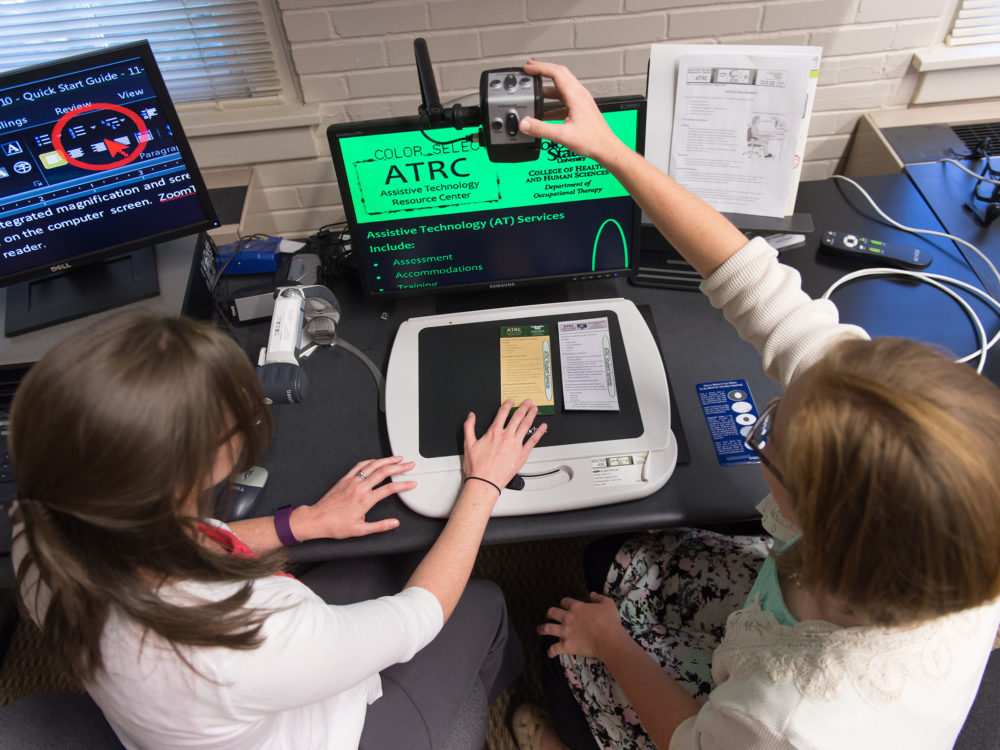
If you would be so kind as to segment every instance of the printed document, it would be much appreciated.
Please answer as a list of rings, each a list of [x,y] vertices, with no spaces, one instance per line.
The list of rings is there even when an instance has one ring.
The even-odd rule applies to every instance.
[[[564,405],[567,410],[619,411],[619,406],[615,380],[608,317],[594,319],[559,322],[558,326]]]
[[[554,415],[554,396],[550,339],[547,325],[500,326],[500,352],[501,402],[511,397],[518,406],[529,397],[541,415]]]
[[[725,45],[664,43],[651,45],[648,91],[646,158],[722,212],[780,217],[793,214],[822,54],[822,47],[777,45]],[[777,162],[788,159],[779,177],[785,188],[771,182],[770,171],[777,171]],[[782,193],[783,207],[777,206],[777,193]],[[684,133],[678,132],[683,119]]]
[[[795,151],[809,77],[809,67],[792,58],[752,56],[686,55],[679,62],[670,165],[671,177],[721,211],[783,218],[795,157]]]

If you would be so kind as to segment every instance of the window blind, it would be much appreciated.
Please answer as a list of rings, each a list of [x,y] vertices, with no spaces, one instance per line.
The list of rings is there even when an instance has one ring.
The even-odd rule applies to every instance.
[[[962,0],[952,29],[946,40],[946,45],[953,46],[1000,42],[1000,0]]]
[[[282,87],[258,0],[0,0],[0,24],[3,28],[0,49],[0,70],[7,70],[133,41],[148,39],[174,102],[199,102],[281,96]]]

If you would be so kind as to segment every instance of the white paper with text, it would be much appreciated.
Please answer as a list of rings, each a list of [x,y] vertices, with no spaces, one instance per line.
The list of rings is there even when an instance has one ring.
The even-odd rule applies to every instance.
[[[783,217],[796,154],[796,147],[810,71],[805,61],[794,58],[732,55],[685,55],[679,61],[670,162],[670,176],[720,211],[766,216]]]
[[[570,410],[618,411],[619,407],[614,370],[608,317],[591,319],[559,322],[558,327],[564,408]]]

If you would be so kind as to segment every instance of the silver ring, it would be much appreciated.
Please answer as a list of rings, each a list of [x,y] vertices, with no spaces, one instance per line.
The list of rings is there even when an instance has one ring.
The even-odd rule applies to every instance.
[[[361,477],[365,481],[368,477],[363,470],[359,470],[357,473],[359,477]]]

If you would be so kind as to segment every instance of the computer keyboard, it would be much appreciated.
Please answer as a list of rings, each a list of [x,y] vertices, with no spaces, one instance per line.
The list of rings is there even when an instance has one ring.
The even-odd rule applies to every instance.
[[[0,415],[0,485],[13,481],[13,477],[8,445],[9,419],[6,415]]]
[[[23,377],[28,371],[30,364],[22,365],[8,365],[0,367],[0,501],[4,501],[15,494],[14,482],[8,444],[9,424],[9,412],[14,394]]]

